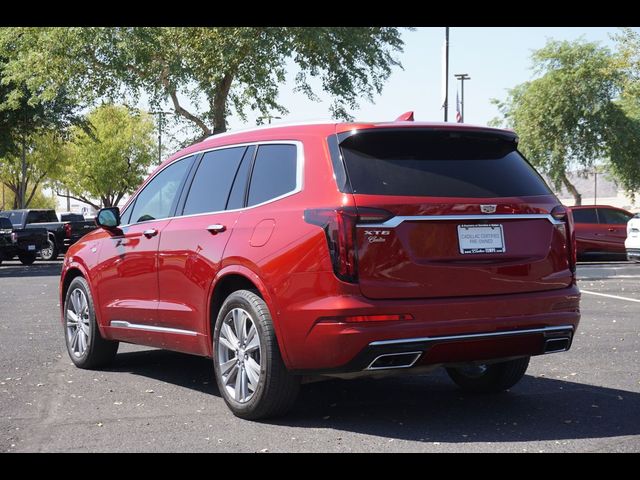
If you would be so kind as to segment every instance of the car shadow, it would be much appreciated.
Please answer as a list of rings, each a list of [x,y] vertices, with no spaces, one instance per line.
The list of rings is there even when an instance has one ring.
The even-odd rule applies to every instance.
[[[0,266],[0,278],[7,277],[28,277],[51,276],[59,276],[62,268],[62,260],[52,261],[43,261],[38,259],[31,265],[24,265],[18,261],[12,260],[10,261],[4,260]]]
[[[490,395],[466,394],[456,387],[441,370],[430,375],[397,377],[381,379],[331,380],[303,385],[295,406],[287,416],[262,422],[266,424],[304,428],[325,428],[410,441],[462,443],[483,442],[514,442],[614,437],[640,434],[640,393],[528,375],[509,392]],[[160,350],[120,353],[109,371],[129,372],[220,397],[213,377],[210,359]]]

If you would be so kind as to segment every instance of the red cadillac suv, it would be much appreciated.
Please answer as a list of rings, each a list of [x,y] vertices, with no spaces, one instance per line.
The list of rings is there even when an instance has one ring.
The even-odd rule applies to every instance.
[[[424,372],[444,366],[454,382],[464,389],[487,392],[507,390],[523,377],[531,356],[568,350],[580,318],[575,272],[575,242],[571,216],[517,149],[517,136],[509,131],[458,124],[394,123],[335,123],[271,127],[218,135],[181,151],[160,165],[122,209],[102,209],[95,220],[100,227],[71,247],[65,257],[59,290],[66,343],[71,360],[80,368],[98,368],[113,359],[121,341],[211,357],[220,393],[233,413],[243,418],[255,419],[284,414],[294,403],[302,376],[320,375],[342,377]]]

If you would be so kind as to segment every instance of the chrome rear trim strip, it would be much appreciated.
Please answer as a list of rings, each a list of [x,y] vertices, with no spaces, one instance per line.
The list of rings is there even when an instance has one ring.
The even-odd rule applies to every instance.
[[[459,341],[479,339],[507,336],[515,336],[533,334],[550,334],[570,330],[573,334],[574,328],[570,325],[560,326],[531,329],[493,332],[485,333],[430,337],[412,338],[392,340],[388,340],[371,342],[368,346],[380,346],[402,344],[409,343],[430,342]]]
[[[111,321],[110,324],[111,327],[124,328],[135,330],[149,331],[154,332],[162,333],[179,334],[185,335],[196,336],[197,332],[186,330],[170,328],[154,326],[150,325],[134,324],[126,321]]]
[[[408,216],[396,216],[380,224],[367,224],[357,225],[358,227],[365,228],[379,227],[384,228],[394,228],[406,221],[475,221],[488,220],[527,220],[544,219],[555,225],[563,225],[564,223],[555,219],[549,214],[485,214],[481,215],[430,215]]]

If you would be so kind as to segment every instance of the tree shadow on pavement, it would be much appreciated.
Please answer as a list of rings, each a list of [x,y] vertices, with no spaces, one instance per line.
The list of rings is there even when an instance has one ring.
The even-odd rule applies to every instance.
[[[59,276],[62,268],[62,261],[53,261],[47,262],[37,259],[33,264],[28,266],[14,260],[10,261],[4,260],[0,266],[0,278],[13,277],[29,277],[52,276]]]
[[[640,434],[640,393],[546,378],[527,376],[509,392],[491,395],[478,395],[463,393],[449,379],[441,369],[430,375],[376,379],[366,378],[347,381],[333,380],[303,385],[294,409],[285,417],[265,421],[266,424],[306,428],[323,428],[412,441],[460,443],[485,442],[516,442],[616,437]],[[210,359],[160,350],[120,353],[109,371],[129,372],[220,397],[214,378]]]

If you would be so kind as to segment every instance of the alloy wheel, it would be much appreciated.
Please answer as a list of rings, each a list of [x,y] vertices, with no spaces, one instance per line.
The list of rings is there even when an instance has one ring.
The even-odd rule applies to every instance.
[[[217,359],[222,382],[229,396],[239,403],[246,403],[252,398],[260,382],[261,374],[261,341],[255,323],[248,312],[241,308],[233,308],[225,317],[220,331],[217,349]]]
[[[79,288],[75,288],[70,295],[66,310],[66,324],[67,340],[70,352],[76,357],[79,358],[83,356],[87,349],[91,330],[89,305],[87,298],[83,290]]]

